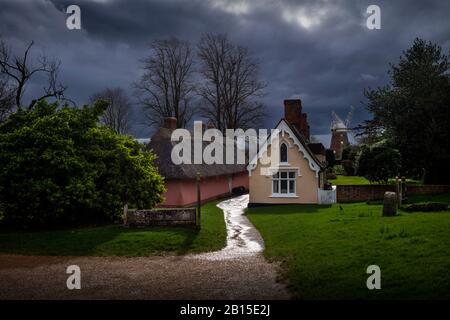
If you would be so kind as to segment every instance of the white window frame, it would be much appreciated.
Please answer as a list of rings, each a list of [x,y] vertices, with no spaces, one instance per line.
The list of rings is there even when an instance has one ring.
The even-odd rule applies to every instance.
[[[280,150],[279,148],[280,155],[279,153],[280,159],[280,165],[289,165],[289,159],[288,154],[289,146],[286,142],[282,142],[281,144],[280,142]],[[281,146],[284,145],[285,145],[286,149],[286,161],[282,161],[281,152]]]
[[[281,170],[278,170],[272,174],[271,179],[271,188],[272,192],[271,197],[288,198],[298,198],[297,191],[297,183],[298,169],[285,169]],[[281,181],[286,179],[287,183],[287,193],[281,193]],[[293,192],[289,192],[290,186],[290,181],[294,181],[294,188]],[[278,185],[278,192],[274,192],[274,181],[277,181]],[[281,173],[287,173],[287,177],[285,178],[281,178]],[[294,177],[292,178],[289,177],[289,173],[294,173]],[[274,177],[277,173],[278,174],[278,178]]]

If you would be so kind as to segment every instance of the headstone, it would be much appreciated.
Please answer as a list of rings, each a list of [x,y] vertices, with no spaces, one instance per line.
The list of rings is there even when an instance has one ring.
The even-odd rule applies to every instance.
[[[397,212],[397,194],[394,192],[385,192],[384,196],[383,207],[383,216],[395,216]]]

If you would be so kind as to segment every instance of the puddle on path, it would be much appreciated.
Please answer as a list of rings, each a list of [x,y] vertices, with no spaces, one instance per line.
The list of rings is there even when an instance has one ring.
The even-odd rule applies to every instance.
[[[220,202],[217,206],[224,211],[224,215],[227,231],[227,243],[226,247],[219,251],[193,255],[192,258],[210,260],[217,260],[238,259],[244,257],[254,256],[260,253],[264,250],[264,243],[260,234],[244,214],[244,209],[246,208],[249,201],[249,195],[244,195]]]

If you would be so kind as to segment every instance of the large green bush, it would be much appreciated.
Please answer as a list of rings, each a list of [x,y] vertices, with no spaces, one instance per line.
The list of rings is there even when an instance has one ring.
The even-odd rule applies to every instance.
[[[153,164],[154,156],[151,152],[143,150],[141,146],[130,137],[117,134],[105,127],[98,124],[98,118],[106,108],[105,102],[98,102],[93,106],[80,109],[65,107],[60,108],[55,104],[49,104],[44,101],[38,104],[31,110],[20,110],[0,126],[0,219],[3,225],[19,227],[50,227],[56,225],[72,225],[112,221],[119,217],[124,204],[137,207],[152,207],[161,200],[164,187],[163,181]]]
[[[387,183],[389,178],[396,176],[398,174],[401,167],[401,157],[399,151],[385,144],[377,144],[371,147],[365,146],[362,147],[357,160],[357,175],[366,177],[370,182]]]

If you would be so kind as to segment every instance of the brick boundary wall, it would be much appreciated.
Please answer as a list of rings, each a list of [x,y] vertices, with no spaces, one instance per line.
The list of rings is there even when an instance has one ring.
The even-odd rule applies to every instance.
[[[124,226],[134,227],[157,226],[169,226],[192,225],[196,225],[196,208],[177,208],[173,209],[145,210],[128,211],[125,217],[124,222]]]
[[[390,191],[395,192],[395,185],[379,185],[376,184],[372,185],[336,185],[336,192],[337,202],[356,202],[361,201],[382,200],[386,191]],[[410,195],[423,194],[429,194],[450,193],[450,185],[430,185],[416,186],[406,186],[406,196]]]

